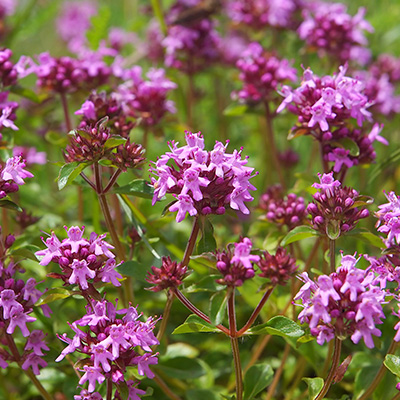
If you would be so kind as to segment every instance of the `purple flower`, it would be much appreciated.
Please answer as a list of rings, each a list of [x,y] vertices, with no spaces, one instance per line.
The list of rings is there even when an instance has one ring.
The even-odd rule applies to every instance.
[[[88,268],[87,263],[85,260],[74,260],[71,266],[72,272],[69,279],[69,283],[72,284],[77,283],[78,280],[79,285],[82,289],[86,289],[88,288],[87,277],[92,278],[96,277],[96,272]]]
[[[104,383],[105,378],[101,372],[101,368],[97,367],[85,365],[84,364],[83,369],[85,372],[84,374],[79,381],[80,386],[81,385],[88,381],[89,381],[88,391],[90,392],[94,392],[96,385],[97,381],[100,385],[103,381]]]
[[[16,325],[20,328],[23,335],[25,337],[29,336],[30,333],[25,323],[36,321],[36,318],[30,316],[24,311],[24,307],[20,304],[19,304],[11,308],[9,317],[10,319],[9,325],[6,331],[8,334],[12,334],[14,332]]]
[[[247,158],[242,159],[240,151],[236,151],[232,154],[226,153],[226,146],[217,141],[211,153],[204,150],[204,140],[200,133],[186,132],[186,145],[181,147],[174,142],[169,143],[171,151],[161,156],[149,170],[159,179],[152,178],[154,189],[153,204],[167,193],[171,193],[178,200],[168,209],[173,212],[178,211],[176,221],[181,222],[188,212],[191,215],[223,214],[227,205],[248,215],[248,210],[244,203],[254,199],[248,191],[256,189],[249,181],[252,176],[253,168],[246,167]]]
[[[259,256],[250,254],[252,247],[252,243],[250,239],[245,237],[239,242],[234,244],[235,248],[234,254],[231,259],[231,263],[236,263],[241,264],[247,269],[252,269],[252,263],[256,263],[260,260]]]
[[[25,346],[25,350],[33,350],[34,355],[43,356],[43,354],[42,350],[44,350],[48,351],[49,349],[44,340],[43,339],[45,338],[45,334],[40,330],[33,330],[30,334],[27,341]]]
[[[352,256],[342,256],[342,264],[333,274],[319,276],[316,283],[303,278],[306,283],[294,298],[302,300],[303,311],[298,315],[301,322],[309,324],[311,334],[317,337],[317,343],[321,345],[326,341],[330,341],[335,337],[342,337],[350,336],[352,341],[357,344],[362,337],[368,349],[374,347],[372,336],[382,336],[376,325],[383,323],[382,318],[386,318],[381,307],[385,302],[386,292],[372,283],[374,276],[370,271],[357,268],[354,264],[358,261]]]
[[[33,174],[23,168],[25,168],[25,161],[19,156],[15,157],[12,157],[7,160],[5,166],[0,174],[0,178],[4,180],[10,180],[14,181],[17,185],[21,185],[25,184],[24,179],[33,177]]]
[[[37,355],[33,353],[27,356],[24,362],[21,367],[22,369],[27,370],[30,366],[32,369],[34,374],[36,375],[40,375],[39,366],[43,368],[47,366],[47,362]]]
[[[19,302],[14,299],[16,299],[16,295],[14,291],[15,290],[7,289],[3,289],[0,294],[0,305],[3,309],[3,318],[5,319],[9,319],[12,308],[19,307],[21,306]]]
[[[20,156],[25,160],[27,165],[35,164],[39,164],[44,165],[47,161],[45,152],[38,152],[35,147],[14,146],[13,149],[13,155],[16,156]]]
[[[122,285],[121,284],[118,280],[119,279],[123,279],[122,275],[114,269],[118,266],[122,264],[121,263],[117,265],[114,259],[108,259],[105,265],[101,271],[100,273],[102,282],[108,282],[112,283],[112,284],[117,287]]]

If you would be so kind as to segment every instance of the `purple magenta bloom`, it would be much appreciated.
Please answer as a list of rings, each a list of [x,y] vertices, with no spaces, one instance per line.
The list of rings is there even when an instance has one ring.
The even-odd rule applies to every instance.
[[[0,294],[0,305],[3,309],[3,318],[5,319],[9,319],[11,310],[16,307],[17,308],[21,306],[19,302],[14,299],[16,299],[16,295],[14,291],[15,290],[7,289],[3,289]]]
[[[103,381],[104,383],[105,378],[101,372],[101,368],[97,367],[85,365],[84,364],[83,369],[85,372],[84,374],[79,381],[81,385],[87,381],[89,381],[89,384],[88,388],[89,392],[94,392],[96,385],[97,381],[100,385]]]
[[[252,263],[256,263],[260,260],[259,256],[250,254],[252,247],[252,243],[250,239],[245,237],[239,242],[234,244],[235,248],[234,255],[231,259],[231,263],[240,263],[247,269],[252,269]]]
[[[141,356],[137,356],[132,360],[133,364],[137,364],[138,368],[138,374],[141,376],[146,376],[151,379],[154,378],[154,374],[149,367],[149,365],[154,365],[158,363],[158,359],[157,357],[158,353],[154,354],[145,354]]]
[[[122,264],[121,263],[117,265],[114,259],[108,259],[104,267],[101,271],[100,276],[101,274],[101,280],[104,282],[109,282],[113,284],[113,285],[117,287],[121,286],[121,283],[117,280],[119,279],[123,279],[122,275],[117,271],[114,269],[118,266]]]
[[[79,286],[83,289],[87,289],[88,287],[87,277],[92,278],[96,277],[96,272],[88,268],[87,263],[85,260],[74,260],[71,266],[72,270],[72,273],[69,279],[69,284],[73,284],[78,282]]]
[[[61,243],[53,231],[51,235],[51,236],[44,241],[43,237],[41,238],[44,243],[47,247],[46,249],[36,252],[35,255],[39,257],[43,257],[40,262],[40,265],[44,265],[43,266],[47,265],[51,262],[54,257],[58,257],[61,256],[61,252],[60,247]]]
[[[47,362],[37,355],[33,353],[27,356],[24,362],[21,367],[22,369],[27,370],[30,366],[32,369],[34,374],[36,375],[40,375],[39,365],[42,368],[47,366]]]
[[[0,178],[4,180],[10,180],[14,181],[17,185],[22,185],[25,183],[23,179],[33,177],[33,174],[25,170],[25,161],[20,157],[12,157],[7,160],[5,166],[0,174]]]
[[[9,318],[10,316],[10,322],[6,332],[11,335],[14,331],[16,326],[20,328],[23,335],[25,337],[29,336],[30,333],[25,323],[36,321],[36,318],[29,316],[24,310],[23,305],[19,304],[11,308]]]
[[[45,334],[40,330],[33,330],[30,334],[27,341],[25,346],[25,350],[33,350],[33,353],[39,356],[43,356],[43,354],[42,350],[44,350],[48,351],[49,349],[48,347],[43,339],[45,338]]]
[[[39,164],[44,165],[47,161],[45,152],[38,152],[35,147],[14,146],[13,149],[13,155],[16,156],[20,156],[24,159],[25,159],[27,165],[35,164]]]

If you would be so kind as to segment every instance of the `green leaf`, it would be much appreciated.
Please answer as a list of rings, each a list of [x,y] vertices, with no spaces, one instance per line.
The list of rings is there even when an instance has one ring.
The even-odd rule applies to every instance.
[[[384,365],[395,375],[398,377],[400,377],[400,357],[392,354],[387,354],[384,361]]]
[[[68,137],[64,134],[54,131],[49,131],[45,133],[45,138],[50,144],[61,147],[65,147],[68,143]]]
[[[226,291],[222,291],[216,293],[211,297],[209,311],[211,323],[216,326],[217,325],[221,324],[226,313],[226,306],[227,298]]]
[[[62,288],[58,287],[60,288],[53,288],[44,293],[41,297],[37,304],[38,306],[41,305],[47,304],[53,302],[57,300],[64,299],[69,297],[73,294],[68,290],[64,288]]]
[[[58,186],[59,190],[61,190],[66,186],[71,184],[88,165],[90,165],[91,164],[87,163],[71,162],[73,163],[68,163],[63,165],[60,170],[58,178]]]
[[[176,328],[172,333],[173,334],[196,333],[203,333],[207,332],[207,333],[211,332],[215,333],[216,332],[220,333],[221,331],[217,328],[210,324],[209,324],[196,315],[193,314],[188,317],[184,323]]]
[[[187,391],[185,395],[188,400],[206,400],[204,399],[211,400],[219,400],[220,398],[214,391],[205,389],[192,389]]]
[[[32,101],[36,103],[41,103],[42,100],[35,92],[28,88],[24,88],[24,87],[18,85],[14,85],[9,88],[10,92]]]
[[[197,246],[197,253],[200,254],[211,252],[215,251],[215,250],[217,246],[216,241],[213,234],[214,230],[212,225],[208,218],[205,218],[201,220],[201,224],[200,228],[202,233],[202,237],[199,242]]]
[[[217,283],[216,280],[222,277],[221,276],[216,274],[215,274],[211,275],[209,275],[203,278],[198,282],[186,288],[186,292],[189,293],[193,293],[197,292],[206,291],[214,293],[222,290],[226,287],[225,286]]]
[[[11,255],[16,256],[22,257],[27,259],[31,259],[32,260],[37,261],[37,258],[34,253],[40,250],[40,248],[36,246],[31,245],[31,246],[22,247],[11,251]]]
[[[143,264],[135,260],[131,260],[125,262],[119,266],[117,267],[117,271],[123,275],[131,277],[133,277],[138,280],[145,281],[147,273],[150,269],[150,266],[147,264]]]
[[[306,225],[303,225],[296,227],[289,232],[288,233],[283,239],[281,243],[282,246],[284,246],[294,242],[296,242],[303,239],[315,236],[319,235],[318,234],[312,227]]]
[[[286,317],[282,316],[275,316],[266,323],[252,327],[245,333],[252,335],[267,334],[280,336],[284,337],[297,338],[303,336],[304,332],[297,323]]]
[[[340,226],[340,221],[338,220],[330,220],[327,225],[326,228],[326,233],[329,239],[334,240],[338,239],[341,233]]]
[[[357,399],[361,396],[373,381],[374,380],[379,369],[375,366],[367,366],[367,367],[360,369],[357,373],[355,378],[354,391],[354,398]]]
[[[114,188],[112,193],[126,194],[130,194],[139,197],[151,199],[153,197],[154,189],[152,185],[147,181],[143,179],[137,179],[132,181],[128,184],[121,187]]]
[[[166,361],[161,364],[157,365],[157,369],[161,371],[170,377],[177,379],[194,379],[203,376],[206,372],[200,362],[196,359],[192,359],[184,357],[176,357]]]
[[[244,378],[244,391],[243,396],[244,400],[251,400],[260,392],[268,386],[272,382],[273,376],[273,372],[272,367],[268,364],[265,363],[261,364],[257,364],[250,367],[246,374]]]
[[[91,18],[91,29],[87,32],[86,36],[88,40],[91,49],[96,50],[99,45],[101,40],[107,37],[108,30],[111,14],[110,7],[102,6],[99,10],[97,14]]]
[[[383,241],[380,237],[365,229],[366,230],[362,229],[358,230],[355,230],[345,234],[348,235],[353,236],[366,243],[373,246],[381,249],[385,248],[385,245]]]
[[[14,210],[20,212],[24,211],[22,209],[22,208],[12,201],[7,199],[4,199],[0,200],[0,207],[2,207],[8,209]]]
[[[369,205],[374,203],[374,198],[369,196],[364,195],[360,195],[356,197],[354,201],[355,201],[352,207],[352,208],[357,207]]]
[[[322,389],[324,384],[324,380],[319,377],[315,377],[317,378],[303,378],[303,382],[304,380],[308,386],[308,388],[309,400],[314,400],[320,392]]]
[[[113,148],[126,143],[127,139],[119,136],[113,136],[109,138],[104,145],[104,148],[107,149]]]
[[[344,149],[349,151],[349,155],[353,156],[354,157],[358,157],[360,153],[360,151],[359,147],[356,142],[351,139],[347,137],[346,137],[337,141],[331,142],[330,143],[332,146],[336,146]]]
[[[234,117],[243,115],[244,114],[248,111],[248,106],[244,104],[241,104],[233,103],[229,105],[223,110],[223,115],[226,116]]]

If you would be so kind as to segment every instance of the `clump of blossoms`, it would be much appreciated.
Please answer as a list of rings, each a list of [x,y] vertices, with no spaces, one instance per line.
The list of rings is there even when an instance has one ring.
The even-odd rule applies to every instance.
[[[83,237],[84,231],[84,227],[80,228],[76,226],[69,227],[64,226],[68,236],[69,237],[60,241],[53,231],[45,241],[43,237],[42,240],[46,246],[46,249],[38,251],[34,254],[40,259],[40,265],[46,266],[51,262],[57,263],[62,271],[61,273],[51,273],[50,277],[61,279],[65,285],[71,284],[75,284],[79,286],[80,290],[90,293],[97,293],[92,285],[98,282],[110,283],[117,287],[121,285],[118,279],[122,279],[122,276],[116,270],[117,265],[115,260],[115,256],[111,251],[114,247],[105,241],[106,234],[101,235],[91,232],[89,240]]]
[[[146,281],[154,285],[154,286],[148,289],[154,292],[158,292],[165,289],[172,287],[177,287],[182,284],[182,280],[186,277],[188,273],[187,266],[183,266],[175,261],[172,261],[170,257],[162,257],[162,264],[160,268],[153,266],[151,268],[153,272],[148,272],[147,276]]]
[[[218,251],[216,253],[217,262],[216,267],[223,276],[223,278],[217,280],[218,283],[235,287],[242,286],[244,281],[255,276],[254,263],[257,263],[261,258],[257,255],[251,255],[252,243],[250,239],[244,236],[238,243],[233,243],[232,245],[228,245],[226,250]]]
[[[266,212],[265,217],[268,220],[281,226],[287,226],[289,230],[290,230],[299,225],[303,224],[306,218],[306,207],[303,198],[291,193],[285,196],[283,194],[283,190],[281,185],[274,185],[267,190],[260,198],[259,203],[259,207]]]
[[[226,3],[226,10],[230,18],[236,23],[245,25],[253,29],[260,30],[269,26],[279,28],[285,28],[292,29],[296,27],[295,14],[299,7],[300,2],[295,0],[231,0]]]
[[[334,179],[333,172],[327,174],[319,175],[320,183],[314,183],[312,186],[320,190],[313,195],[314,201],[308,205],[307,210],[311,215],[313,228],[334,240],[341,235],[353,229],[359,220],[369,216],[369,211],[364,208],[360,208],[360,204],[365,204],[355,189],[348,187],[343,187],[339,181]]]
[[[125,76],[126,82],[118,87],[118,96],[121,102],[123,110],[129,116],[139,119],[141,124],[145,126],[152,126],[160,122],[161,118],[167,113],[175,113],[176,109],[173,101],[167,99],[169,92],[177,87],[175,83],[166,78],[164,69],[150,69],[146,75],[148,80],[143,79],[142,74],[142,67],[136,66],[126,72]]]
[[[16,119],[16,111],[19,106],[17,102],[12,101],[8,101],[8,96],[9,92],[0,92],[0,113],[1,111],[0,120],[0,133],[4,129],[2,128],[9,128],[15,131],[19,129],[14,122]],[[2,134],[0,134],[0,141],[2,138]]]
[[[353,343],[357,344],[362,338],[368,348],[374,348],[373,336],[381,336],[381,331],[375,326],[382,323],[382,318],[386,318],[381,307],[385,302],[386,292],[372,282],[374,278],[374,273],[355,267],[358,259],[350,255],[342,256],[341,264],[337,269],[337,271],[328,275],[321,275],[314,281],[309,278],[307,272],[301,273],[300,278],[304,283],[294,300],[301,300],[303,309],[299,315],[300,322],[309,324],[311,334],[317,338],[317,343],[321,345],[336,337],[342,340],[350,336]]]
[[[386,143],[384,139],[378,135],[383,127],[376,123],[371,130],[364,122],[372,122],[372,114],[368,109],[372,104],[366,95],[364,83],[358,79],[346,76],[346,66],[339,68],[339,73],[332,76],[317,77],[309,68],[304,71],[302,85],[294,90],[285,85],[279,93],[285,98],[277,110],[279,114],[286,106],[290,112],[298,116],[298,121],[291,131],[291,136],[310,135],[320,142],[324,161],[334,163],[334,171],[339,172],[343,165],[348,168],[362,162],[370,162],[376,157],[372,144],[376,140]],[[355,152],[350,150],[348,141],[359,150]],[[352,119],[356,119],[359,129],[354,126]]]
[[[14,64],[11,60],[12,54],[13,54],[11,50],[7,48],[3,48],[5,49],[0,50],[0,79],[2,87],[9,86],[16,84],[18,76],[18,71]]]
[[[338,3],[333,3],[319,2],[313,5],[312,9],[303,11],[304,20],[298,29],[299,37],[304,40],[309,48],[317,50],[320,57],[328,55],[342,64],[350,60],[356,61],[364,66],[370,59],[370,51],[364,47],[369,43],[364,35],[364,31],[373,32],[373,28],[364,18],[365,12],[365,8],[360,8],[355,16],[352,16],[347,13],[347,8],[344,4]]]
[[[125,376],[128,367],[137,366],[139,376],[146,376],[151,379],[154,375],[149,366],[158,363],[157,353],[153,353],[150,346],[160,344],[152,332],[157,321],[154,317],[150,317],[144,322],[139,320],[140,316],[135,308],[130,306],[126,309],[117,310],[117,306],[105,300],[99,301],[91,300],[90,304],[86,306],[86,315],[69,325],[76,335],[71,339],[65,334],[57,336],[68,345],[55,361],[60,362],[66,355],[76,352],[82,355],[79,369],[83,374],[79,381],[80,386],[88,381],[88,393],[95,392],[97,383],[101,384],[105,381],[110,381],[116,385],[116,398],[119,398],[119,385],[127,384],[129,388],[130,399],[136,399],[138,394],[145,394],[142,390],[136,388],[137,382],[129,381],[125,383]]]
[[[260,258],[257,264],[258,267],[261,272],[259,275],[260,277],[268,279],[271,285],[274,286],[278,285],[285,286],[290,279],[296,272],[298,268],[296,261],[283,247],[279,246],[277,249],[275,254],[273,255],[265,251],[260,254]]]
[[[43,350],[48,351],[49,349],[44,340],[45,334],[40,330],[31,330],[26,326],[37,319],[30,315],[33,311],[33,307],[43,293],[35,287],[38,284],[34,278],[30,278],[26,281],[17,278],[18,266],[9,256],[8,252],[16,238],[12,235],[2,236],[0,227],[0,329],[3,337],[0,348],[0,368],[6,368],[10,362],[22,363],[21,365],[22,369],[26,370],[31,367],[34,374],[39,376],[40,372],[39,367],[45,367],[48,363],[42,358],[44,355]],[[26,340],[22,353],[19,352],[15,345],[13,337],[17,332],[16,328],[21,331],[22,335]],[[46,317],[50,317],[51,311],[47,304],[40,307]]]
[[[260,44],[256,42],[251,42],[236,63],[237,68],[240,70],[239,78],[243,83],[243,87],[240,91],[232,93],[232,96],[240,101],[248,103],[257,103],[272,100],[276,98],[276,92],[283,82],[297,80],[296,69],[291,67],[290,62],[285,59],[281,60],[271,54],[267,54]]]
[[[10,193],[16,192],[19,190],[19,186],[25,184],[24,179],[33,177],[33,174],[23,168],[25,168],[25,160],[23,160],[21,156],[15,156],[8,159],[5,164],[0,171],[0,199],[4,198]]]
[[[184,21],[179,21],[181,15],[192,6],[188,2],[178,1],[170,9],[166,18],[167,23],[170,24],[166,37],[162,40],[161,44],[165,51],[165,65],[182,71],[190,75],[202,70],[208,67],[219,60],[219,53],[218,49],[220,37],[215,28],[215,23],[209,18],[198,18],[194,20]],[[196,1],[192,3],[201,3]]]
[[[172,194],[176,200],[168,209],[172,212],[177,211],[176,221],[181,222],[188,212],[191,216],[197,215],[224,214],[228,205],[231,209],[238,210],[245,214],[250,214],[245,202],[254,200],[249,191],[257,189],[250,182],[254,169],[246,166],[248,158],[242,159],[241,152],[236,150],[231,154],[226,152],[227,145],[217,141],[212,151],[204,151],[204,139],[200,133],[186,132],[186,145],[181,147],[172,140],[169,144],[171,151],[163,155],[151,166],[150,170],[156,177],[150,178],[154,187],[153,205],[168,193]]]
[[[107,94],[105,91],[98,93],[94,90],[82,105],[80,109],[75,112],[75,115],[81,115],[82,119],[79,125],[80,130],[96,124],[96,122],[107,116],[109,120],[108,124],[113,134],[118,134],[126,138],[129,137],[129,134],[134,125],[134,122],[129,120],[123,111],[123,106],[116,93]]]
[[[107,159],[111,161],[113,165],[124,171],[128,168],[135,168],[144,161],[142,145],[131,143],[129,139],[124,140],[121,136],[115,136],[111,135],[111,130],[104,125],[109,120],[107,116],[94,125],[90,125],[77,129],[70,133],[70,143],[65,149],[64,157],[67,162],[97,162],[102,159]],[[121,139],[125,142],[122,144],[108,146],[108,140]]]
[[[385,194],[389,202],[379,206],[379,211],[376,212],[375,215],[378,219],[377,225],[378,231],[387,235],[385,241],[386,247],[397,247],[400,243],[400,196],[397,196],[393,191]]]

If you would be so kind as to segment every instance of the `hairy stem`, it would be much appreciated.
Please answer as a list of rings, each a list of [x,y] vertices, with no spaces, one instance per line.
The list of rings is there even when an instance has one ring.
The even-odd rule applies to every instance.
[[[264,103],[265,107],[266,127],[266,131],[268,147],[268,153],[265,154],[265,156],[271,156],[273,163],[279,178],[280,183],[283,189],[287,188],[286,187],[285,180],[283,172],[278,156],[278,150],[276,146],[272,122],[273,115],[270,110],[269,104],[266,100]]]
[[[160,343],[164,335],[169,317],[172,305],[175,295],[173,291],[169,290],[167,293],[167,301],[165,305],[164,311],[162,315],[162,319],[159,330],[157,334],[157,338]]]
[[[231,346],[233,357],[235,369],[236,393],[236,400],[242,400],[243,392],[243,380],[241,364],[236,327],[235,299],[235,288],[229,288],[230,294],[228,291],[228,312],[229,326]]]
[[[23,370],[24,372],[35,386],[45,400],[53,400],[52,396],[51,396],[36,377],[31,368],[26,369],[28,370]],[[6,333],[6,335],[8,346],[16,361],[21,368],[22,370],[22,360],[13,338],[12,335]]]
[[[106,400],[112,400],[112,391],[113,385],[112,380],[113,379],[109,378],[107,380],[107,389]]]
[[[198,316],[206,322],[210,324],[211,324],[211,322],[210,318],[201,311],[194,306],[183,294],[183,293],[178,290],[180,289],[174,288],[170,290],[172,290],[181,303],[193,313]],[[224,333],[229,336],[230,336],[230,330],[221,324],[215,326],[222,331]]]
[[[243,327],[238,331],[237,330],[236,336],[239,337],[243,335],[252,325],[258,316],[262,309],[272,292],[274,288],[275,287],[270,287],[264,294],[262,298],[250,317],[249,319]]]
[[[117,179],[122,172],[122,171],[123,170],[119,169],[114,172],[114,173],[111,177],[108,183],[104,189],[103,192],[104,194],[108,192],[114,185]]]
[[[332,365],[328,375],[324,383],[324,385],[321,391],[318,395],[315,400],[321,400],[324,398],[332,384],[336,374],[340,361],[342,342],[339,338],[335,337],[334,347],[334,351],[332,361]]]
[[[357,400],[366,400],[372,395],[374,391],[381,381],[385,374],[387,369],[386,368],[384,364],[382,363],[375,377],[368,388],[366,390]],[[398,344],[398,343],[393,340],[390,345],[388,349],[387,354],[393,354]]]
[[[199,231],[199,222],[198,217],[195,217],[190,237],[189,238],[181,264],[182,267],[187,266],[190,260],[190,256],[192,255]]]

